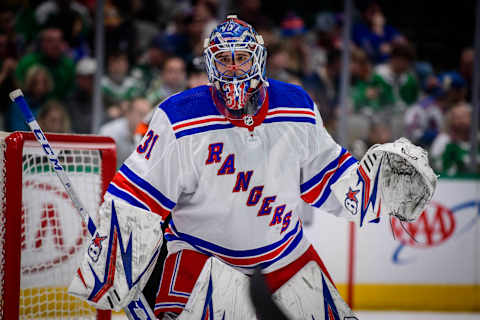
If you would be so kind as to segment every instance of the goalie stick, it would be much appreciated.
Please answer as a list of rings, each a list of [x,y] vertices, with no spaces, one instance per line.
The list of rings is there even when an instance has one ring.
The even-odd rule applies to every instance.
[[[271,293],[265,281],[260,269],[258,267],[253,274],[250,279],[250,296],[251,300],[259,319],[266,320],[288,320],[287,316],[283,313],[274,301]]]
[[[57,156],[35,118],[30,109],[21,89],[17,89],[9,93],[10,99],[19,107],[24,117],[27,124],[32,131],[37,141],[38,141],[49,160],[51,165],[73,203],[78,213],[84,221],[87,220],[87,228],[91,236],[94,236],[97,228],[93,220],[81,202],[62,166],[61,165]],[[142,293],[136,300],[132,300],[127,307],[124,308],[124,311],[130,320],[152,320],[157,319]]]

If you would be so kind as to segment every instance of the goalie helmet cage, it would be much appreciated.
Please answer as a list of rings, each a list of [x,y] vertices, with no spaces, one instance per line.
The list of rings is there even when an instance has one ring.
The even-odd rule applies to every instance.
[[[0,319],[111,319],[110,311],[96,310],[80,300],[67,294],[67,287],[83,257],[87,232],[85,224],[81,219],[43,152],[32,133],[26,132],[18,132],[10,133],[0,132],[0,259]],[[47,138],[60,160],[82,202],[91,214],[96,213],[108,185],[116,170],[116,156],[115,143],[111,138],[87,135],[46,134]]]

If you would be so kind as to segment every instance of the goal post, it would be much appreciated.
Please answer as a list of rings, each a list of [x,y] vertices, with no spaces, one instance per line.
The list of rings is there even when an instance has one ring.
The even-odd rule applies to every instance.
[[[80,300],[67,294],[67,287],[83,257],[88,231],[52,168],[47,158],[32,133],[26,132],[5,133],[0,131],[0,235],[0,319],[43,319],[54,318],[110,319],[110,312],[96,310]],[[82,202],[92,214],[96,213],[108,185],[116,170],[116,156],[115,143],[112,138],[88,135],[46,134],[47,138],[62,164]]]

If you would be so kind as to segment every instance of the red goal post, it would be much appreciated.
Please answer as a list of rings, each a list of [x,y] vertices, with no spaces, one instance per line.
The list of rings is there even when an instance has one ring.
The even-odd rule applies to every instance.
[[[66,289],[83,256],[87,232],[86,228],[43,152],[32,133],[22,132],[8,133],[0,132],[0,268],[0,319],[41,319],[55,318],[110,319],[110,312],[95,310],[83,302],[67,294]],[[62,164],[82,202],[91,214],[96,213],[108,185],[116,170],[116,154],[115,143],[112,138],[89,135],[47,134],[47,138]]]

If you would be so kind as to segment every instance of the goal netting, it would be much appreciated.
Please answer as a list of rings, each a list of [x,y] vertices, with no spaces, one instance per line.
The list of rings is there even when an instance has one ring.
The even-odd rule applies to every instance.
[[[17,133],[12,134],[0,133],[0,171],[2,178],[0,189],[1,202],[0,227],[0,282],[0,318],[9,318],[16,307],[19,319],[41,319],[45,318],[66,319],[86,319],[105,318],[94,309],[78,299],[67,294],[67,288],[83,256],[84,248],[87,244],[87,229],[52,168],[40,145],[35,141],[32,133]],[[95,136],[65,135],[48,135],[47,138],[55,151],[83,205],[92,214],[96,213],[104,191],[115,171],[115,145],[112,139]]]

